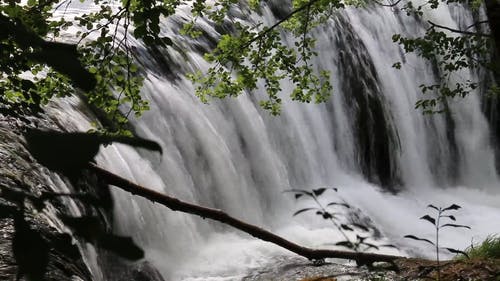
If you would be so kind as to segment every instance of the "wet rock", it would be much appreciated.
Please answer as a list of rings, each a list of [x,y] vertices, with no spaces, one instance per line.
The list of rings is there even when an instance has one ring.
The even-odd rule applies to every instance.
[[[390,271],[376,272],[378,271],[371,271],[366,267],[357,267],[352,263],[347,263],[341,260],[332,260],[328,261],[323,265],[318,266],[307,260],[300,257],[292,256],[285,256],[281,257],[276,257],[275,261],[261,269],[254,271],[243,278],[243,281],[290,281],[335,280],[339,281],[346,280],[378,280],[373,278],[383,275],[386,281],[394,280],[395,273]]]
[[[23,134],[26,126],[60,130],[62,126],[68,130],[68,124],[60,125],[56,117],[41,113],[41,117],[26,116],[21,118],[0,113],[0,276],[0,280],[17,280],[19,257],[27,258],[39,256],[46,258],[41,278],[35,278],[36,281],[87,281],[96,280],[83,256],[87,254],[85,242],[76,238],[60,218],[61,215],[97,217],[107,231],[112,231],[112,200],[109,188],[94,175],[87,171],[81,179],[71,182],[63,176],[50,171],[36,162],[26,148],[26,144]],[[96,262],[92,266],[98,266],[100,271],[105,272],[104,280],[164,281],[158,271],[149,262],[121,262],[120,257],[103,254],[105,250],[97,248]],[[24,241],[29,241],[31,235],[47,247],[39,247],[43,253],[34,253],[32,249],[19,244],[13,248],[16,232],[14,217],[26,223]],[[94,206],[81,200],[58,197],[40,200],[40,195],[54,192],[87,194],[100,199],[100,203]],[[20,281],[28,281],[24,276]],[[110,269],[106,265],[113,265]]]
[[[58,210],[53,205],[48,208],[37,206],[33,200],[28,200],[31,196],[35,197],[44,192],[51,191],[54,186],[40,168],[33,164],[33,160],[24,146],[24,141],[22,134],[24,123],[11,116],[0,115],[0,164],[0,189],[0,275],[3,280],[14,280],[19,270],[20,258],[23,262],[30,261],[29,257],[46,257],[44,266],[38,274],[44,276],[43,280],[49,281],[64,280],[92,280],[91,273],[85,264],[81,253],[69,234],[64,233],[58,228],[50,213]],[[28,234],[37,234],[32,237],[23,237],[22,233],[17,233],[14,220],[16,216],[22,219]],[[27,247],[33,239],[42,242],[46,247],[34,249]],[[24,243],[13,247],[14,238]],[[31,265],[37,264],[31,261]],[[19,280],[27,280],[23,278]]]

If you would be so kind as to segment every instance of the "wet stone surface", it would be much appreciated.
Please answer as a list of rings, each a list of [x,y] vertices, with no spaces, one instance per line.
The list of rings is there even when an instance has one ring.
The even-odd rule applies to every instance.
[[[70,235],[56,228],[57,222],[50,216],[57,208],[51,206],[38,211],[25,199],[23,206],[25,206],[24,219],[29,228],[28,232],[37,237],[24,237],[16,230],[13,218],[20,206],[16,193],[37,196],[44,191],[52,191],[54,187],[43,168],[36,165],[25,147],[22,133],[27,120],[23,121],[9,116],[0,115],[0,164],[0,190],[1,194],[0,199],[1,212],[0,221],[0,280],[14,280],[19,270],[19,259],[28,259],[32,256],[36,257],[40,254],[31,248],[30,242],[37,239],[48,246],[47,253],[47,266],[45,271],[44,280],[92,280],[91,274],[84,262],[79,250]],[[16,235],[23,238],[14,252],[13,244]],[[25,280],[24,276],[19,280]]]
[[[85,281],[96,280],[83,258],[84,251],[77,245],[77,239],[59,218],[60,214],[72,216],[89,215],[99,217],[102,224],[111,230],[112,220],[112,211],[94,207],[70,199],[45,201],[44,207],[37,206],[25,196],[39,197],[43,192],[78,192],[103,197],[102,190],[106,190],[93,174],[85,173],[77,185],[73,185],[64,177],[50,171],[36,162],[27,149],[23,133],[27,126],[62,131],[62,126],[69,130],[78,130],[70,120],[68,124],[59,124],[56,116],[43,113],[36,117],[30,116],[18,118],[0,113],[0,280],[15,280],[21,264],[36,267],[39,263],[46,264],[42,278],[35,278],[36,281]],[[105,273],[104,280],[109,281],[127,280],[146,281],[164,281],[155,268],[143,260],[136,262],[126,262],[118,256],[97,247],[97,266]],[[44,251],[34,250],[33,241],[38,241]],[[19,221],[24,222],[26,226],[22,232]],[[26,275],[18,281],[27,281]],[[24,211],[19,213],[20,206],[24,206]],[[14,194],[21,194],[21,200]],[[81,240],[79,245],[86,245]],[[17,214],[17,220],[17,225],[14,218]],[[26,263],[26,260],[37,261]]]
[[[344,280],[377,280],[376,277],[384,276],[386,281],[394,280],[395,273],[391,271],[369,271],[367,267],[357,267],[352,263],[347,263],[341,260],[327,260],[325,264],[320,266],[315,265],[311,262],[301,257],[277,257],[274,262],[263,268],[250,273],[242,281],[290,281],[335,280],[339,281]]]

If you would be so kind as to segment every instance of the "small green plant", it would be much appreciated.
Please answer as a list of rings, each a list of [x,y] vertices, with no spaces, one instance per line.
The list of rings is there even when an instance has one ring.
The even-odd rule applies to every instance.
[[[465,251],[470,258],[477,258],[496,259],[500,259],[500,235],[489,235],[483,242],[475,244],[471,244]],[[461,258],[463,257],[459,257],[459,259]]]
[[[356,234],[355,238],[349,238],[346,232],[353,232],[356,230],[367,233],[372,229],[370,227],[359,223],[351,222],[342,222],[340,217],[344,214],[337,209],[339,208],[352,209],[350,205],[344,201],[340,202],[330,202],[325,205],[318,198],[328,190],[338,192],[338,188],[326,187],[316,189],[311,190],[295,189],[286,190],[285,192],[293,193],[296,200],[304,198],[312,198],[317,207],[308,207],[297,210],[293,215],[294,216],[307,212],[312,211],[317,215],[326,220],[329,220],[342,235],[345,240],[337,242],[333,245],[345,247],[357,252],[361,251],[365,251],[369,249],[379,249],[379,247],[391,247],[395,248],[395,246],[390,244],[378,245],[369,242],[371,237],[369,236],[363,236]]]
[[[425,220],[431,223],[435,228],[435,238],[434,242],[428,239],[422,238],[412,235],[406,235],[403,237],[411,239],[425,242],[430,244],[435,247],[436,254],[436,258],[437,280],[440,281],[440,249],[444,249],[450,252],[457,254],[462,254],[468,258],[468,254],[466,252],[455,249],[454,248],[442,247],[439,246],[439,239],[440,229],[449,227],[458,228],[465,228],[470,229],[469,226],[452,223],[443,223],[444,219],[451,221],[456,221],[456,216],[448,214],[451,211],[455,211],[461,208],[458,204],[453,204],[445,208],[435,206],[431,204],[426,207],[433,209],[437,212],[434,217],[427,214],[421,217],[420,219]]]

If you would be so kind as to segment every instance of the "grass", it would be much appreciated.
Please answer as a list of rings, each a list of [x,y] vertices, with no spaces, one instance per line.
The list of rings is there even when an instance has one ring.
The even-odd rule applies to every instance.
[[[500,235],[489,235],[484,241],[479,244],[472,245],[468,247],[465,251],[470,258],[483,258],[500,259]],[[462,255],[460,255],[459,259],[463,259],[466,258]]]

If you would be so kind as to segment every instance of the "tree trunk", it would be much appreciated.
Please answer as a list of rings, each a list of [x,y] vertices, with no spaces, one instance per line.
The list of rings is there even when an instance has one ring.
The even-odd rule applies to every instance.
[[[355,260],[358,265],[371,264],[374,262],[391,262],[402,257],[398,256],[368,253],[347,251],[320,249],[313,249],[301,246],[259,227],[237,219],[220,210],[201,206],[182,201],[178,199],[152,190],[134,183],[95,165],[91,164],[90,168],[99,176],[108,182],[107,183],[133,194],[163,205],[174,211],[178,211],[196,215],[204,219],[207,218],[229,225],[262,240],[273,243],[310,260],[321,260],[325,258],[334,258]]]

